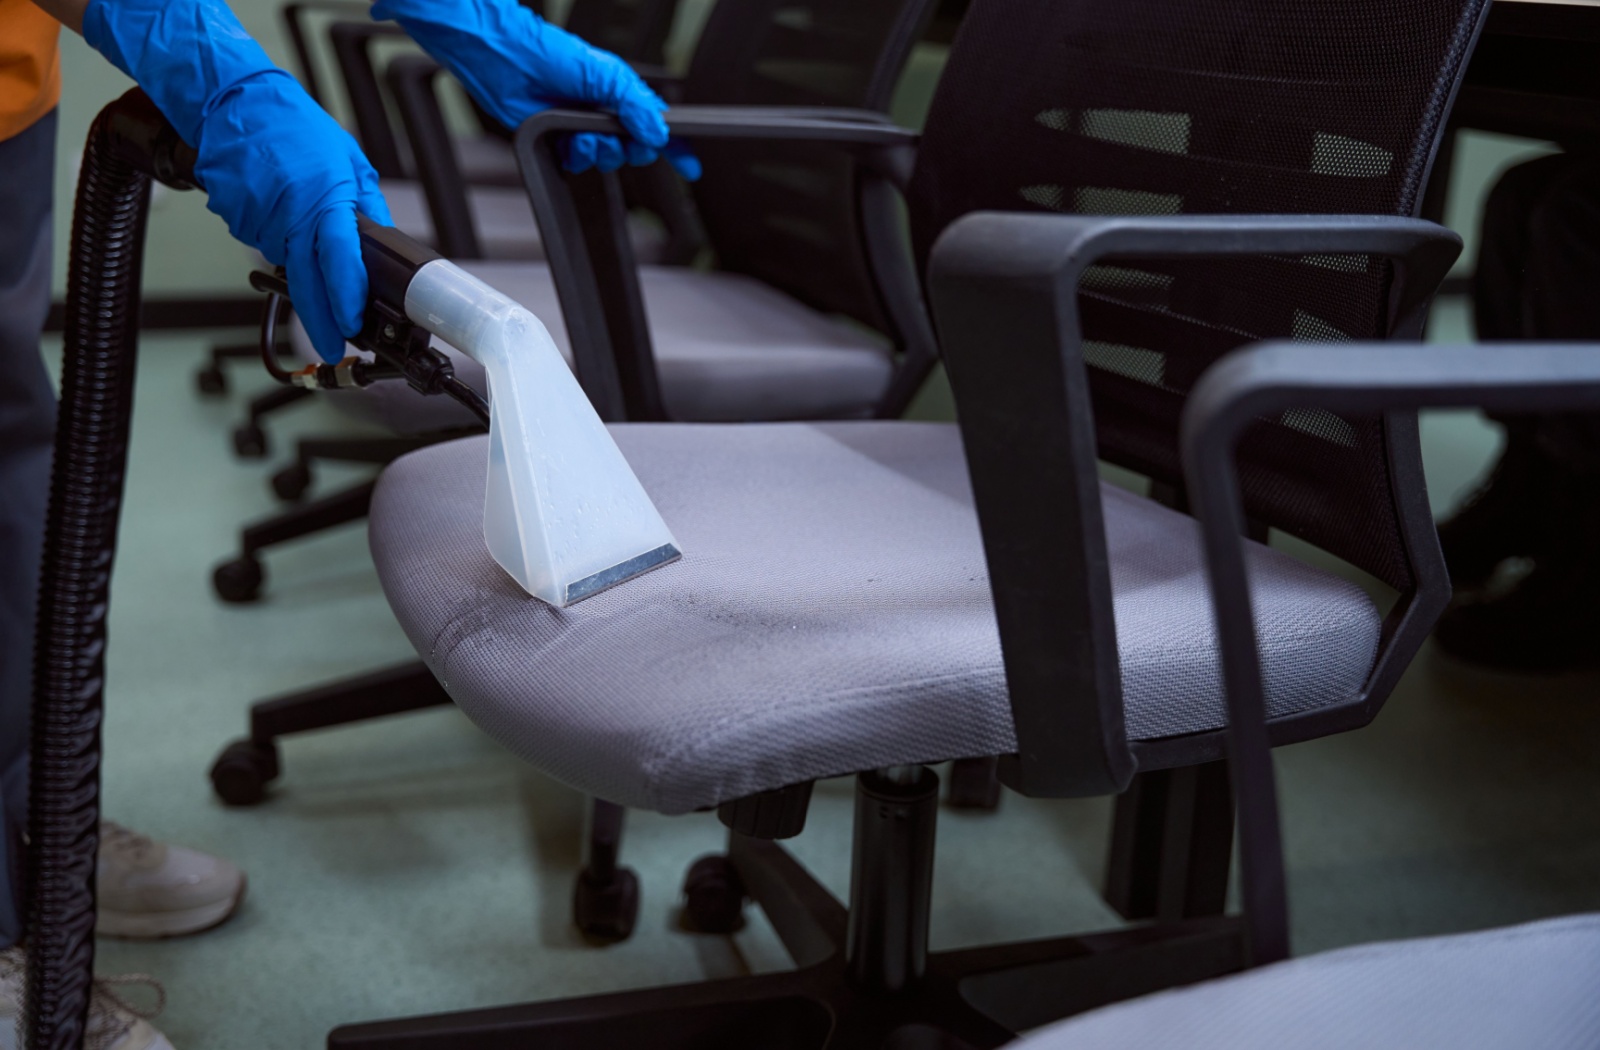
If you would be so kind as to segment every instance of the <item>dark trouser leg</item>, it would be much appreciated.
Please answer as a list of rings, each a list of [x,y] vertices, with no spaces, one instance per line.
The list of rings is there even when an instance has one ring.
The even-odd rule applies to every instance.
[[[1600,241],[1600,157],[1567,156],[1528,219],[1528,258],[1523,292],[1524,332],[1527,338],[1545,340],[1592,341],[1600,337]],[[1543,417],[1536,432],[1540,450],[1579,477],[1600,477],[1600,418],[1592,414],[1566,414]]]
[[[9,946],[21,936],[23,922],[21,840],[27,817],[27,762],[33,638],[39,558],[42,548],[56,409],[55,396],[39,352],[39,338],[48,311],[50,291],[50,238],[56,117],[53,112],[19,135],[0,143],[0,824],[0,946]]]
[[[1486,199],[1480,230],[1479,255],[1473,279],[1473,305],[1476,334],[1480,341],[1530,339],[1526,295],[1532,247],[1532,219],[1552,184],[1560,177],[1570,159],[1563,153],[1520,164],[1504,173]],[[1536,419],[1524,416],[1494,417],[1508,428],[1508,442],[1531,441],[1537,428]]]
[[[1600,160],[1563,153],[1522,164],[1504,173],[1485,203],[1474,289],[1474,310],[1478,336],[1486,340],[1600,336],[1600,314],[1587,291],[1600,272]],[[1571,522],[1580,499],[1582,464],[1600,454],[1600,434],[1588,421],[1522,415],[1494,417],[1506,427],[1507,446],[1486,483],[1439,530],[1453,582],[1462,593],[1492,584],[1497,567],[1510,557],[1543,559],[1572,544]]]
[[[1559,153],[1520,165],[1507,172],[1493,188],[1485,207],[1474,287],[1474,311],[1478,337],[1483,340],[1558,339],[1586,340],[1600,337],[1600,300],[1592,291],[1600,277],[1600,158]],[[1600,467],[1600,426],[1587,416],[1503,418],[1513,440],[1532,440],[1564,465],[1587,473]]]
[[[1459,599],[1440,621],[1434,636],[1439,649],[1461,660],[1511,670],[1554,672],[1595,664],[1593,636],[1598,623],[1592,594],[1600,578],[1600,549],[1594,540],[1600,525],[1600,414],[1564,414],[1508,418],[1508,443],[1487,489],[1439,530]],[[1600,157],[1566,154],[1536,161],[1508,172],[1491,196],[1486,212],[1477,304],[1480,335],[1485,338],[1590,341],[1600,337],[1600,304],[1593,291],[1600,278]],[[1513,555],[1532,559],[1532,569],[1508,586],[1497,586],[1492,569]],[[1479,592],[1465,585],[1486,584]]]
[[[1531,248],[1531,218],[1553,183],[1560,177],[1571,158],[1560,153],[1518,165],[1505,172],[1487,197],[1480,228],[1479,256],[1473,282],[1474,321],[1479,340],[1527,339],[1524,292]]]

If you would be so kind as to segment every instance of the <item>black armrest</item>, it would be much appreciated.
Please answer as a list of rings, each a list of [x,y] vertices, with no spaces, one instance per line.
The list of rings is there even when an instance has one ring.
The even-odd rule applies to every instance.
[[[416,170],[422,184],[433,225],[435,246],[445,257],[458,260],[484,257],[471,211],[469,194],[434,84],[442,68],[427,55],[403,55],[391,60],[385,74],[392,97],[400,113]]]
[[[369,15],[370,3],[366,0],[298,0],[283,5],[280,12],[299,66],[300,77],[308,93],[319,104],[325,104],[315,66],[315,61],[305,35],[304,16],[311,11],[331,13],[343,18],[354,19]]]
[[[602,112],[554,109],[532,115],[518,129],[515,141],[519,165],[537,220],[561,304],[578,377],[604,419],[665,419],[665,412],[637,279],[637,263],[626,234],[621,196],[615,176],[568,176],[561,169],[550,136],[582,132],[620,134],[624,131],[616,117]],[[908,176],[917,134],[888,122],[881,114],[868,111],[795,108],[684,106],[671,108],[665,115],[672,134],[688,138],[751,138],[813,142],[853,151],[869,166]]]
[[[873,110],[844,108],[689,105],[671,107],[664,115],[672,135],[687,139],[726,139],[809,142],[854,152],[862,162],[891,180],[902,192],[908,182],[920,133],[899,126],[884,114]],[[621,123],[612,115],[594,111],[552,109],[531,116],[518,132],[535,139],[557,132],[590,132],[623,134]]]
[[[394,23],[337,22],[329,28],[330,39],[356,123],[359,138],[364,151],[381,177],[398,178],[407,175],[408,165],[387,113],[370,52],[371,42],[377,38],[406,38],[405,32]]]
[[[1245,523],[1234,463],[1235,447],[1246,428],[1261,416],[1303,407],[1350,413],[1410,412],[1423,407],[1473,407],[1505,412],[1600,411],[1600,344],[1482,344],[1461,346],[1372,344],[1324,346],[1273,342],[1240,350],[1212,366],[1192,391],[1183,416],[1181,441],[1186,481],[1203,533],[1230,709],[1231,758],[1239,804],[1242,871],[1247,893],[1256,898],[1251,910],[1286,912],[1280,862],[1276,859],[1278,828],[1270,753],[1265,727],[1263,692],[1241,535]],[[1256,947],[1256,953],[1287,955],[1287,935]]]
[[[1396,262],[1398,271],[1389,308],[1390,336],[1420,338],[1428,304],[1461,249],[1460,237],[1436,223],[1394,216],[1330,215],[1196,215],[1115,217],[1021,213],[976,213],[959,219],[940,239],[947,274],[980,273],[987,279],[1004,279],[1008,266],[1018,276],[1043,277],[1031,269],[1047,265],[1050,280],[1075,291],[1082,270],[1108,256],[1163,257],[1334,254],[1349,253],[1385,256]],[[1075,294],[1066,298],[1075,319]]]
[[[845,108],[688,105],[671,108],[664,116],[672,132],[687,138],[758,138],[774,140],[811,141],[840,146],[876,147],[915,144],[919,133],[900,127],[878,111]],[[532,115],[522,126],[535,138],[557,131],[623,134],[621,123],[615,116],[595,110],[551,109]]]
[[[952,224],[932,250],[930,284],[938,330],[956,401],[991,577],[1020,752],[1002,765],[1003,776],[1031,794],[1102,793],[1124,787],[1133,767],[1122,718],[1103,520],[1096,469],[1096,442],[1078,312],[1079,278],[1088,266],[1111,257],[1241,256],[1357,253],[1387,256],[1396,264],[1386,327],[1388,336],[1419,337],[1429,301],[1461,249],[1459,236],[1430,222],[1390,216],[1220,216],[1106,217],[1025,213],[974,213]],[[1233,776],[1240,808],[1241,855],[1254,961],[1270,961],[1287,953],[1287,918],[1272,771],[1247,596],[1225,583],[1214,586],[1224,647]],[[1235,496],[1232,519],[1206,527],[1227,548],[1237,575],[1223,564],[1221,579],[1243,581],[1242,515]]]
[[[1356,414],[1411,412],[1424,407],[1474,407],[1511,413],[1585,410],[1600,407],[1600,346],[1524,343],[1453,346],[1342,344],[1335,348],[1313,344],[1267,343],[1237,351],[1212,366],[1191,391],[1182,420],[1181,444],[1187,484],[1199,519],[1220,550],[1209,558],[1218,579],[1238,580],[1238,523],[1242,520],[1233,468],[1234,448],[1251,421],[1301,407]],[[1413,496],[1422,515],[1428,514],[1424,478],[1416,477]],[[1230,619],[1242,638],[1252,637],[1248,622],[1232,610]],[[1225,598],[1236,600],[1240,590],[1232,585],[1214,588]],[[1427,628],[1442,609],[1442,602],[1429,611]]]
[[[1106,555],[1095,468],[1096,446],[1077,306],[1080,275],[1091,265],[1112,256],[1234,256],[1260,254],[1369,253],[1397,260],[1389,323],[1390,335],[1419,336],[1428,301],[1459,251],[1460,239],[1445,228],[1419,220],[1381,216],[1216,216],[1108,217],[1022,213],[973,213],[952,224],[933,249],[929,280],[941,345],[956,398],[989,556],[1019,735],[1020,759],[1009,772],[1032,794],[1083,794],[1121,787],[1130,768],[1121,718],[1114,638],[1099,629],[1109,621],[1109,592],[1101,588]],[[1040,521],[1039,508],[1050,508],[1048,524]],[[1063,711],[1061,699],[1079,697]],[[1054,649],[1060,660],[1040,656]]]

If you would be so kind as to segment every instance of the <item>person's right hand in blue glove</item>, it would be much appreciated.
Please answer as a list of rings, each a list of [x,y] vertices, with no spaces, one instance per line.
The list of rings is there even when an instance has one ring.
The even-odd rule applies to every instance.
[[[625,141],[609,135],[577,134],[564,145],[564,165],[573,172],[595,167],[608,172],[625,164],[650,164],[663,154],[683,176],[692,180],[700,175],[699,161],[680,143],[670,140],[662,113],[667,107],[626,62],[549,23],[514,0],[377,0],[371,11],[374,18],[395,20],[433,57],[452,72],[481,106],[504,125],[514,129],[535,112],[565,103],[596,106],[616,114],[630,137]]]
[[[285,266],[293,304],[319,354],[331,362],[344,357],[346,338],[360,331],[368,286],[356,221],[358,210],[381,224],[392,223],[375,173],[352,138],[310,98],[293,78],[274,65],[221,0],[90,0],[81,20],[85,41],[134,79],[197,153],[196,176],[208,195],[208,208],[223,218],[234,236],[258,249],[272,263]]]

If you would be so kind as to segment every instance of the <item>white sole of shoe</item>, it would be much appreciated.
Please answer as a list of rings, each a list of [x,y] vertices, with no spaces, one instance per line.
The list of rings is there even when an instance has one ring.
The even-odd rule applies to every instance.
[[[139,1045],[135,1050],[175,1050],[165,1035],[158,1031],[147,1029],[150,1033],[151,1041]],[[122,1050],[122,1044],[113,1044],[111,1050]]]
[[[213,928],[223,923],[237,911],[245,896],[247,883],[241,879],[239,891],[233,898],[193,908],[161,912],[123,912],[101,908],[97,913],[96,934],[100,936],[137,940],[157,940],[196,934]]]

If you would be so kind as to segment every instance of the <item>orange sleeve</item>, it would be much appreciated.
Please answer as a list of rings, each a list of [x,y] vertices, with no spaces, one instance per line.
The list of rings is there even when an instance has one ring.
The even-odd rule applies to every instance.
[[[60,24],[28,0],[0,0],[0,141],[9,138],[26,129],[56,106],[60,98],[61,80],[58,41]]]

